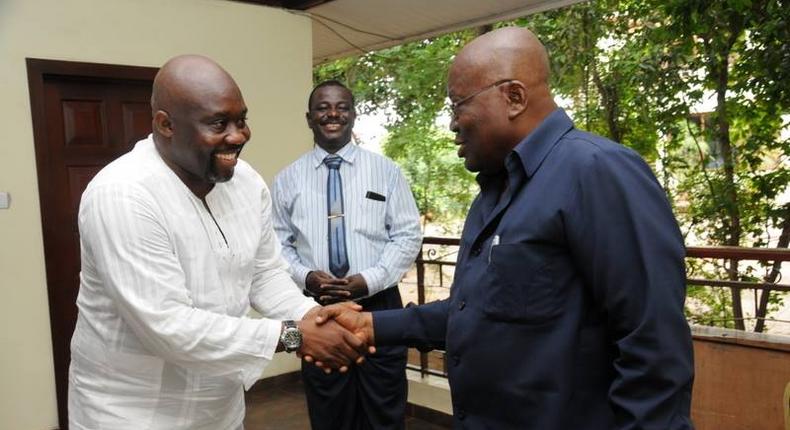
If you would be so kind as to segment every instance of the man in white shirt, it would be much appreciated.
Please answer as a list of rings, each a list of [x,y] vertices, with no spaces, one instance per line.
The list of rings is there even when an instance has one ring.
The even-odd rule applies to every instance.
[[[397,284],[413,262],[422,244],[418,211],[409,187],[399,168],[389,159],[361,148],[350,142],[355,115],[353,94],[339,81],[327,81],[315,86],[308,99],[307,123],[313,132],[315,147],[277,175],[273,184],[275,229],[283,245],[283,255],[290,264],[293,279],[322,305],[352,299],[368,310],[403,308]],[[405,347],[381,347],[361,365],[351,368],[349,373],[326,375],[311,365],[303,365],[302,372],[313,430],[360,429],[403,429],[407,386],[405,375],[406,351]]]
[[[246,122],[247,109],[239,89],[226,70],[203,56],[180,56],[166,62],[155,79],[152,98],[153,134],[99,172],[82,195],[79,216],[82,267],[78,300],[79,316],[72,340],[69,385],[69,421],[71,429],[157,429],[212,430],[241,428],[244,415],[243,389],[254,383],[276,350],[284,349],[312,356],[335,369],[357,358],[364,346],[355,336],[337,326],[325,332],[313,323],[316,303],[304,297],[290,278],[271,224],[271,198],[263,179],[238,156],[251,134]],[[245,317],[252,306],[266,318],[252,319]]]

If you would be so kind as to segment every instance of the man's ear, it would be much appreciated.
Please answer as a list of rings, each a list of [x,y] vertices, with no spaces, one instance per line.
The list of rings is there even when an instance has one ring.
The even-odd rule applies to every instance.
[[[305,113],[305,117],[308,127],[312,129],[313,127],[313,122],[311,119],[310,113],[309,111]]]
[[[173,134],[173,125],[168,113],[162,110],[159,110],[154,113],[153,124],[154,130],[159,134],[167,138],[171,138]]]
[[[516,117],[526,110],[528,105],[528,95],[527,90],[524,84],[517,79],[505,84],[505,95],[507,99],[508,109],[508,118],[512,119]]]
[[[352,107],[349,112],[347,119],[349,123],[349,124],[353,126],[354,121],[355,122],[357,114],[355,108]]]

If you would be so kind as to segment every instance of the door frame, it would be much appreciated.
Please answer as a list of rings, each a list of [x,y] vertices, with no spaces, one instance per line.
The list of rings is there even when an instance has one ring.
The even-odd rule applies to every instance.
[[[56,323],[58,319],[57,309],[58,303],[53,303],[56,296],[51,283],[59,251],[46,239],[55,234],[55,230],[65,227],[54,225],[53,213],[55,209],[52,205],[54,191],[50,186],[51,182],[52,162],[47,150],[47,121],[45,107],[45,81],[50,77],[66,78],[75,80],[86,79],[96,79],[141,81],[152,82],[159,68],[149,67],[106,64],[30,58],[26,58],[36,163],[45,265],[53,358],[59,424],[61,429],[68,429],[67,395],[68,391],[68,368],[69,352],[61,347],[62,343],[55,340],[66,334]]]

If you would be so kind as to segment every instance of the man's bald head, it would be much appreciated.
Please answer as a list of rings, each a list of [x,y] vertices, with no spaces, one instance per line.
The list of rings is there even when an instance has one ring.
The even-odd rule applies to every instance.
[[[478,79],[482,82],[492,82],[503,79],[516,79],[531,87],[543,85],[547,86],[550,74],[550,67],[547,53],[544,46],[534,34],[525,28],[517,27],[504,27],[482,35],[468,43],[457,55],[450,69],[450,76],[461,74],[467,79]]]
[[[231,76],[218,64],[207,57],[196,55],[182,55],[170,59],[162,66],[154,79],[151,102],[152,110],[154,114],[159,110],[163,110],[171,114],[179,114],[183,110],[195,106],[212,97],[228,92],[240,96],[240,90]]]

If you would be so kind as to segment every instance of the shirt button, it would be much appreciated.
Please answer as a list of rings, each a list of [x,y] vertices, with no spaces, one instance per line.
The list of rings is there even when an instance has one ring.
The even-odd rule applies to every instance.
[[[459,311],[464,309],[465,307],[465,300],[464,302],[463,300],[459,303],[458,308]]]
[[[463,410],[458,410],[456,414],[457,418],[460,420],[464,420],[466,416],[465,411]]]
[[[453,363],[456,367],[457,366],[460,364],[460,356],[458,355],[454,355],[452,357]]]
[[[480,255],[481,251],[481,249],[480,247],[476,247],[471,250],[471,254],[472,256],[476,256]]]

